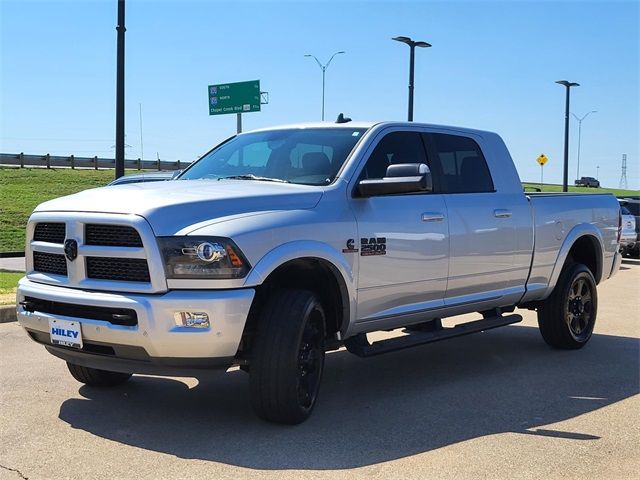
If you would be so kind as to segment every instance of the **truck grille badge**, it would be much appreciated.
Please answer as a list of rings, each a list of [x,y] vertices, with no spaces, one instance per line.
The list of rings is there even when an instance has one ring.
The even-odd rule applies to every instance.
[[[64,252],[66,257],[70,262],[76,259],[78,255],[78,245],[76,240],[72,239],[66,239],[64,242]]]

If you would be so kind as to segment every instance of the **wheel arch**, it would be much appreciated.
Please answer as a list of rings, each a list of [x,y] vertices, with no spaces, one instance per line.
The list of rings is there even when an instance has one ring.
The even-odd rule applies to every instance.
[[[597,227],[592,224],[581,224],[575,226],[567,235],[561,247],[552,272],[547,290],[545,293],[544,298],[551,294],[565,265],[570,261],[586,265],[592,273],[597,284],[599,284],[603,277],[604,252],[603,243],[603,239],[601,234]]]
[[[318,295],[327,310],[326,314],[331,323],[327,327],[327,333],[335,338],[335,333],[345,334],[351,322],[351,318],[355,313],[356,298],[353,271],[351,266],[342,255],[330,246],[316,241],[297,241],[284,244],[269,252],[257,263],[248,276],[245,285],[254,287],[256,292],[245,328],[245,333],[250,335],[261,309],[273,288],[303,288],[312,290]]]

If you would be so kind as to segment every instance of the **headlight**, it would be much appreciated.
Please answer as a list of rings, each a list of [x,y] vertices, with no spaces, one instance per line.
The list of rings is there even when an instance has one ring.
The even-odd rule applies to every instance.
[[[191,236],[182,237],[162,237],[158,238],[159,247],[163,257],[167,278],[174,279],[195,279],[199,278],[232,279],[245,277],[251,267],[233,241],[229,239],[217,237]]]

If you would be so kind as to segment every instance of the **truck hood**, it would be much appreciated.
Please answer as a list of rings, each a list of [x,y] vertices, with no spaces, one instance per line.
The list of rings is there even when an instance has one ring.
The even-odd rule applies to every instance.
[[[49,211],[64,212],[90,212],[140,215],[147,219],[158,236],[173,235],[192,225],[218,221],[226,217],[276,210],[309,209],[318,204],[323,192],[322,187],[257,181],[227,180],[180,180],[176,181],[155,182],[119,185],[88,190],[42,203],[34,211],[39,212]]]

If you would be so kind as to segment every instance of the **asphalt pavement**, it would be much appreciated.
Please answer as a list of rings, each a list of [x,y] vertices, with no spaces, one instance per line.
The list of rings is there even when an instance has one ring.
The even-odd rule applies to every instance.
[[[477,479],[638,479],[640,470],[640,339],[640,261],[625,260],[618,275],[599,287],[599,315],[593,339],[580,351],[553,351],[541,340],[533,312],[521,311],[526,320],[520,324],[364,360],[341,351],[329,354],[318,406],[310,420],[296,428],[271,425],[258,420],[250,410],[246,374],[238,370],[197,379],[135,376],[127,385],[105,390],[82,386],[70,377],[63,362],[29,340],[16,323],[0,325],[0,479],[165,479],[373,479]]]
[[[7,258],[0,258],[0,271],[21,272],[25,272],[25,257],[11,257]]]

